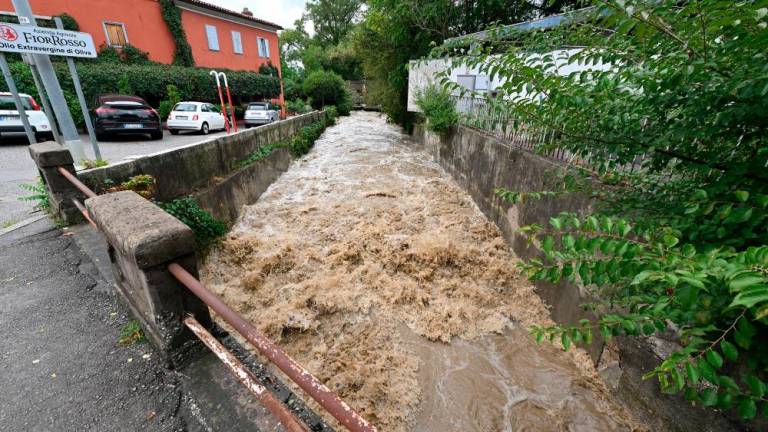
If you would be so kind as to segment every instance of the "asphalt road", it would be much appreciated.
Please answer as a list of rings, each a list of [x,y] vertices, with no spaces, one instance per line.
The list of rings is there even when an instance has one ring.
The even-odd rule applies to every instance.
[[[0,142],[0,230],[32,216],[34,202],[22,201],[18,199],[31,193],[21,188],[22,184],[35,184],[38,173],[34,164],[28,153],[28,144],[25,137],[1,137]],[[147,136],[138,135],[115,138],[109,141],[100,142],[102,157],[112,163],[190,144],[216,136],[225,132],[218,132],[205,136],[195,133],[184,132],[175,136],[171,135],[166,131],[162,140],[152,140]],[[93,153],[87,135],[81,135],[87,157],[93,158]]]

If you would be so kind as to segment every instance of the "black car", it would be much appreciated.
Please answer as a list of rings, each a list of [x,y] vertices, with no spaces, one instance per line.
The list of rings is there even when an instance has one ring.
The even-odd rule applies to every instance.
[[[106,94],[97,97],[94,106],[97,107],[90,112],[92,117],[97,139],[101,140],[111,135],[124,134],[149,134],[152,139],[163,139],[162,125],[159,114],[140,97],[124,95]]]

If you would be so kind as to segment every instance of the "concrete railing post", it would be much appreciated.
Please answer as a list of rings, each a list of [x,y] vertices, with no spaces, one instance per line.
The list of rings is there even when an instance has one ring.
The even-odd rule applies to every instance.
[[[82,215],[72,202],[72,198],[83,199],[83,195],[76,187],[58,172],[58,168],[62,167],[75,175],[73,159],[68,149],[54,142],[50,141],[30,145],[29,150],[31,157],[35,162],[44,181],[49,199],[51,212],[68,224],[76,224],[83,220]]]
[[[200,345],[195,336],[181,322],[187,314],[191,314],[206,327],[210,327],[211,321],[207,306],[177,281],[166,269],[171,262],[176,262],[197,277],[197,262],[195,254],[195,239],[191,229],[154,204],[130,190],[102,195],[88,199],[86,204],[89,214],[105,237],[109,246],[109,253],[120,296],[140,321],[148,339],[159,351],[169,367],[175,367],[184,362],[191,350]]]

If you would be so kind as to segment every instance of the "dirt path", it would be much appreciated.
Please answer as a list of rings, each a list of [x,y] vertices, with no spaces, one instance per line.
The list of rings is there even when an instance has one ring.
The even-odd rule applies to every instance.
[[[610,401],[583,354],[565,354],[552,346],[537,346],[524,328],[533,323],[549,323],[549,314],[526,280],[516,272],[515,258],[494,225],[489,222],[447,173],[411,144],[399,130],[375,113],[355,113],[327,131],[310,154],[295,163],[253,206],[248,207],[221,248],[210,255],[204,268],[205,282],[229,303],[285,347],[288,352],[339,393],[383,431],[597,431],[632,430],[632,424],[625,413]]]

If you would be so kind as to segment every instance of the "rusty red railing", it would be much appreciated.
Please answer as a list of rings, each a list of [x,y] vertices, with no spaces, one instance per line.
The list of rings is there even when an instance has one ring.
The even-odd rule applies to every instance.
[[[171,263],[168,267],[169,272],[182,284],[218,314],[286,375],[345,427],[352,432],[376,432],[377,428],[368,422],[319,380],[286,353],[281,348],[228,306],[178,263]],[[225,365],[252,394],[268,409],[289,432],[308,432],[308,428],[270,392],[266,389],[248,369],[192,316],[184,317],[184,323]],[[98,195],[80,181],[74,174],[60,166],[58,172],[90,199]],[[73,203],[92,226],[98,229],[97,224],[91,219],[87,209],[78,199],[72,198]]]

